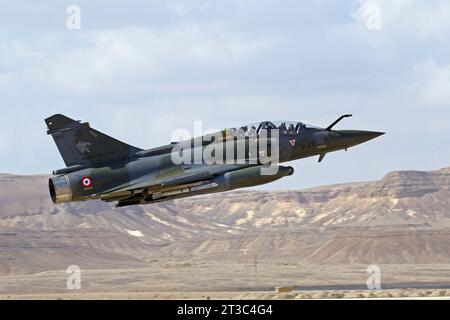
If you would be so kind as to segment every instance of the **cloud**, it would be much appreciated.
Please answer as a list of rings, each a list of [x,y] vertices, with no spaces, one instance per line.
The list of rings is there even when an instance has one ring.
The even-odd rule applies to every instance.
[[[6,41],[0,44],[0,85],[4,88],[10,88],[17,83],[26,68],[35,65],[39,65],[41,62],[43,57],[40,53],[34,50],[23,41],[19,40],[9,40],[11,41]]]
[[[438,0],[423,1],[417,0],[356,0],[357,8],[351,11],[350,15],[359,23],[370,26],[371,22],[379,12],[381,30],[386,29],[387,31],[386,36],[395,37],[402,36],[405,40],[410,36],[414,36],[417,40],[429,38],[438,38],[445,37],[450,34],[450,4],[448,1]]]
[[[187,16],[196,13],[204,13],[211,9],[211,2],[208,0],[199,0],[195,1],[189,0],[185,0],[183,1],[171,1],[168,5],[170,9],[178,15],[183,16]]]
[[[38,52],[29,47],[24,41],[20,40],[12,40],[5,42],[0,45],[0,68],[3,69],[21,68],[23,63],[29,64],[42,58],[42,55]]]
[[[333,0],[301,2],[294,0],[279,2],[273,0],[159,1],[96,2],[80,0],[82,27],[78,32],[65,29],[66,5],[45,1],[37,5],[9,4],[0,13],[3,24],[0,34],[0,88],[3,137],[15,137],[15,143],[3,145],[0,167],[9,172],[42,172],[61,167],[61,162],[51,138],[45,135],[44,118],[54,113],[63,113],[90,123],[96,128],[122,140],[144,148],[167,144],[173,128],[191,129],[193,120],[203,120],[206,128],[220,128],[264,120],[292,119],[325,126],[342,113],[355,113],[354,117],[340,124],[341,128],[349,128],[388,131],[382,140],[357,148],[343,163],[330,161],[328,169],[316,165],[316,159],[298,164],[301,170],[290,186],[318,185],[317,176],[323,177],[320,183],[342,182],[335,172],[352,179],[374,178],[393,168],[421,167],[426,156],[437,166],[447,166],[450,151],[440,147],[440,159],[432,157],[436,152],[428,142],[446,138],[440,132],[446,129],[444,119],[448,119],[448,67],[450,63],[450,2],[443,0],[383,0],[342,2]],[[379,4],[381,11],[381,29],[373,32],[367,28],[361,7],[371,3]],[[371,170],[366,170],[367,160],[373,163]],[[398,141],[404,141],[404,148],[398,148]],[[427,112],[432,105],[443,106]],[[354,171],[363,162],[365,167]]]
[[[427,60],[417,65],[413,68],[418,77],[417,84],[420,96],[426,104],[431,105],[445,106],[450,107],[450,64],[439,65],[432,59],[427,59]]]
[[[358,6],[357,10],[351,11],[350,14],[353,18],[359,22],[366,24],[373,18],[378,19],[374,16],[379,14],[380,22],[380,27],[382,28],[391,24],[395,23],[401,16],[404,12],[406,8],[410,7],[414,2],[413,0],[357,0],[356,2]]]
[[[139,87],[164,89],[170,83],[185,82],[181,85],[192,84],[199,80],[199,75],[205,75],[212,70],[216,73],[227,73],[234,70],[271,46],[269,39],[249,39],[243,36],[220,32],[220,30],[206,30],[199,26],[190,25],[170,30],[154,30],[144,27],[132,26],[119,29],[87,32],[81,37],[82,43],[80,47],[57,51],[50,54],[43,65],[35,66],[31,76],[37,76],[42,83],[49,84],[56,88],[70,92],[94,92],[111,89],[122,91],[128,85],[130,89]],[[185,81],[188,76],[190,81]]]

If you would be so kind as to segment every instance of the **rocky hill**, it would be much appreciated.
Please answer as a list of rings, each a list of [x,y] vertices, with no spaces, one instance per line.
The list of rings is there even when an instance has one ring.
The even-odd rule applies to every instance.
[[[117,209],[110,204],[99,202],[91,202],[55,205],[50,203],[47,187],[48,175],[26,176],[0,174],[0,274],[25,273],[64,268],[74,260],[88,268],[116,268],[142,266],[159,256],[189,256],[208,259],[220,259],[250,253],[269,258],[283,257],[309,264],[382,263],[450,263],[450,179],[450,168],[432,172],[404,171],[389,173],[380,181],[327,186],[299,191],[267,192],[259,191],[238,191],[178,200],[154,205],[128,207]]]

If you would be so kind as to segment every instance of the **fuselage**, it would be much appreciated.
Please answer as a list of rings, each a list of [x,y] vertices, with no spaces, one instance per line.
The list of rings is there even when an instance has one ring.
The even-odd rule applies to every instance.
[[[55,172],[56,177],[49,180],[50,195],[55,203],[100,199],[106,201],[118,201],[118,206],[152,203],[173,199],[260,185],[274,181],[293,174],[293,168],[279,165],[282,163],[313,156],[319,156],[319,163],[327,153],[349,148],[377,137],[384,133],[368,131],[330,130],[333,125],[326,129],[309,126],[298,122],[282,122],[278,124],[267,121],[239,128],[226,129],[215,134],[195,138],[147,150],[131,147],[90,128],[84,124],[72,123],[69,118],[63,118],[63,124],[71,128],[58,128],[61,124],[50,118],[46,122],[56,127],[53,131],[49,130],[57,142],[65,138],[65,145],[61,149],[72,142],[71,138],[66,136],[68,131],[75,131],[75,137],[84,136],[90,141],[78,139],[71,143],[80,150],[80,160],[73,165]],[[113,153],[118,149],[111,148],[105,153],[104,144],[116,145],[126,151],[119,157]],[[90,147],[99,159],[106,159],[108,155],[113,154],[108,161],[96,161],[95,157],[90,156]],[[102,144],[97,142],[95,137],[103,138]]]

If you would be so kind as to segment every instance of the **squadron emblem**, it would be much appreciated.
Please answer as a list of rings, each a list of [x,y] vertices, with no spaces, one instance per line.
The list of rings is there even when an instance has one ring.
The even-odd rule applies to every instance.
[[[85,142],[81,140],[80,140],[76,143],[76,147],[78,151],[82,154],[86,154],[90,152],[90,145],[91,147],[92,143]]]

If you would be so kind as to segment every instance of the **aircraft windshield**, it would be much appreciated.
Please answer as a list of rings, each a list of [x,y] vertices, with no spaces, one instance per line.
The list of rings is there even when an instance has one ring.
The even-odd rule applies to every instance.
[[[255,123],[240,127],[241,128],[232,128],[228,129],[231,134],[240,137],[255,137],[259,134],[261,130],[271,130],[276,129],[280,130],[280,134],[296,134],[309,129],[320,129],[320,128],[299,122],[291,121],[262,121],[264,122]]]

